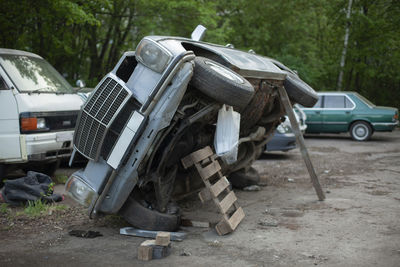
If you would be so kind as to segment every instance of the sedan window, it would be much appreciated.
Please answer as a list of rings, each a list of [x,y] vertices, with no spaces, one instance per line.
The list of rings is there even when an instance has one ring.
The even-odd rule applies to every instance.
[[[345,108],[345,97],[343,96],[339,96],[327,95],[329,96],[325,96],[324,103],[324,108]]]
[[[354,104],[347,98],[349,97],[345,97],[345,107],[348,108],[353,108],[354,106]]]

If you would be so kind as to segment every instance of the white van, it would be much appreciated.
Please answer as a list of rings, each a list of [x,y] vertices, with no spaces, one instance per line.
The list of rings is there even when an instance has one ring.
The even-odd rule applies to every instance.
[[[63,77],[46,61],[41,57],[35,54],[22,51],[0,48],[0,177],[2,181],[6,168],[11,164],[19,164],[24,169],[32,169],[51,174],[57,167],[60,158],[71,156],[73,132],[79,111],[83,100]]]

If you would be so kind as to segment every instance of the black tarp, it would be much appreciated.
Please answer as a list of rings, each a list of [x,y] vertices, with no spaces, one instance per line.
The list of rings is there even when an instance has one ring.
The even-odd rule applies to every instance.
[[[57,202],[62,200],[62,196],[58,194],[53,194],[53,185],[52,181],[50,177],[44,174],[32,171],[28,171],[27,176],[16,179],[6,181],[1,191],[3,198],[5,202],[14,205],[19,205],[24,203],[28,201],[35,201],[39,199],[46,203],[51,202]]]

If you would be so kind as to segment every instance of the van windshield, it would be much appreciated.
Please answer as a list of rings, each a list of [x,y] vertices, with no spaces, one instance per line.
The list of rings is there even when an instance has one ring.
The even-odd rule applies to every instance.
[[[20,55],[1,54],[0,57],[0,63],[12,81],[20,92],[26,92],[31,93],[35,92],[40,93],[74,93],[74,91],[70,84],[44,59]]]

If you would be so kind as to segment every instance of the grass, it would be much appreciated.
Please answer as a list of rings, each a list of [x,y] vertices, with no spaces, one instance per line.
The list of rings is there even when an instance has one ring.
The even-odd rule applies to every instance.
[[[68,207],[64,205],[48,204],[43,203],[41,200],[29,201],[23,211],[19,213],[16,215],[20,215],[24,214],[30,217],[38,217],[46,214],[50,214],[54,211],[59,211],[68,209]]]
[[[65,184],[68,179],[68,176],[66,175],[60,174],[56,174],[53,178],[53,182],[56,184]]]
[[[0,214],[6,214],[10,213],[10,208],[9,210],[8,204],[4,203],[3,202],[0,206]]]

